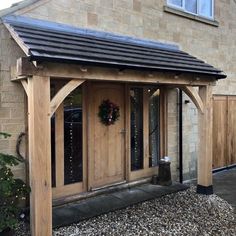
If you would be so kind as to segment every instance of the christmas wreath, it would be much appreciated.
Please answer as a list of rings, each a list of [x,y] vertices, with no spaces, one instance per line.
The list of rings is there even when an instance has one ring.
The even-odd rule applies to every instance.
[[[120,115],[119,106],[112,102],[108,99],[107,100],[103,100],[100,106],[99,107],[99,111],[98,116],[100,117],[100,121],[107,126],[115,123],[115,121],[117,121]]]

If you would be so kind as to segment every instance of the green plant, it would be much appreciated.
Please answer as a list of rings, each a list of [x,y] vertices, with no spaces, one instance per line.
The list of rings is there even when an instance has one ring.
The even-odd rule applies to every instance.
[[[0,232],[8,228],[12,229],[16,228],[19,223],[19,216],[21,209],[19,205],[20,201],[25,199],[27,195],[30,191],[30,188],[20,179],[15,178],[12,172],[11,167],[16,166],[23,161],[15,156],[2,153],[0,153]],[[0,132],[0,135],[6,138],[10,136],[9,134],[3,133]]]

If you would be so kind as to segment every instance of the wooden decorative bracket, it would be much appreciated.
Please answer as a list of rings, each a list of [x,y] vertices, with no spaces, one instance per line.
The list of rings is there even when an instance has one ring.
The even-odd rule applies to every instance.
[[[190,97],[190,98],[196,106],[201,113],[203,114],[204,112],[204,105],[202,100],[200,96],[197,91],[196,91],[194,87],[186,86],[184,86],[180,88]]]
[[[28,84],[26,80],[21,80],[21,83],[28,97]]]
[[[50,108],[51,112],[50,115],[52,116],[57,109],[66,97],[67,96],[75,89],[85,81],[86,80],[80,80],[74,79],[72,80],[71,80],[65,85],[61,88],[53,98],[50,103]]]

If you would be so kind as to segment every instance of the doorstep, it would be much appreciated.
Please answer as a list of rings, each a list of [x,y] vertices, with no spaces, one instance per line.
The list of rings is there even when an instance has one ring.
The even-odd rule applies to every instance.
[[[124,190],[119,191],[94,197],[80,201],[57,207],[53,207],[53,226],[54,228],[68,225],[100,215],[106,213],[117,210],[139,203],[161,197],[165,195],[185,190],[190,187],[186,185],[178,183],[174,183],[170,186],[164,186],[148,184],[144,184]]]

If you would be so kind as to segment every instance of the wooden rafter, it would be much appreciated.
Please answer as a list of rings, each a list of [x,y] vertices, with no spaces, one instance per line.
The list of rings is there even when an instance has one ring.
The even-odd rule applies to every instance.
[[[57,109],[66,97],[67,96],[76,88],[84,82],[86,80],[70,80],[67,84],[62,87],[53,98],[50,103],[50,107],[51,111],[50,115],[52,116]]]
[[[181,87],[181,89],[186,93],[196,106],[201,113],[204,113],[204,105],[202,100],[197,91],[194,87],[186,86]]]

